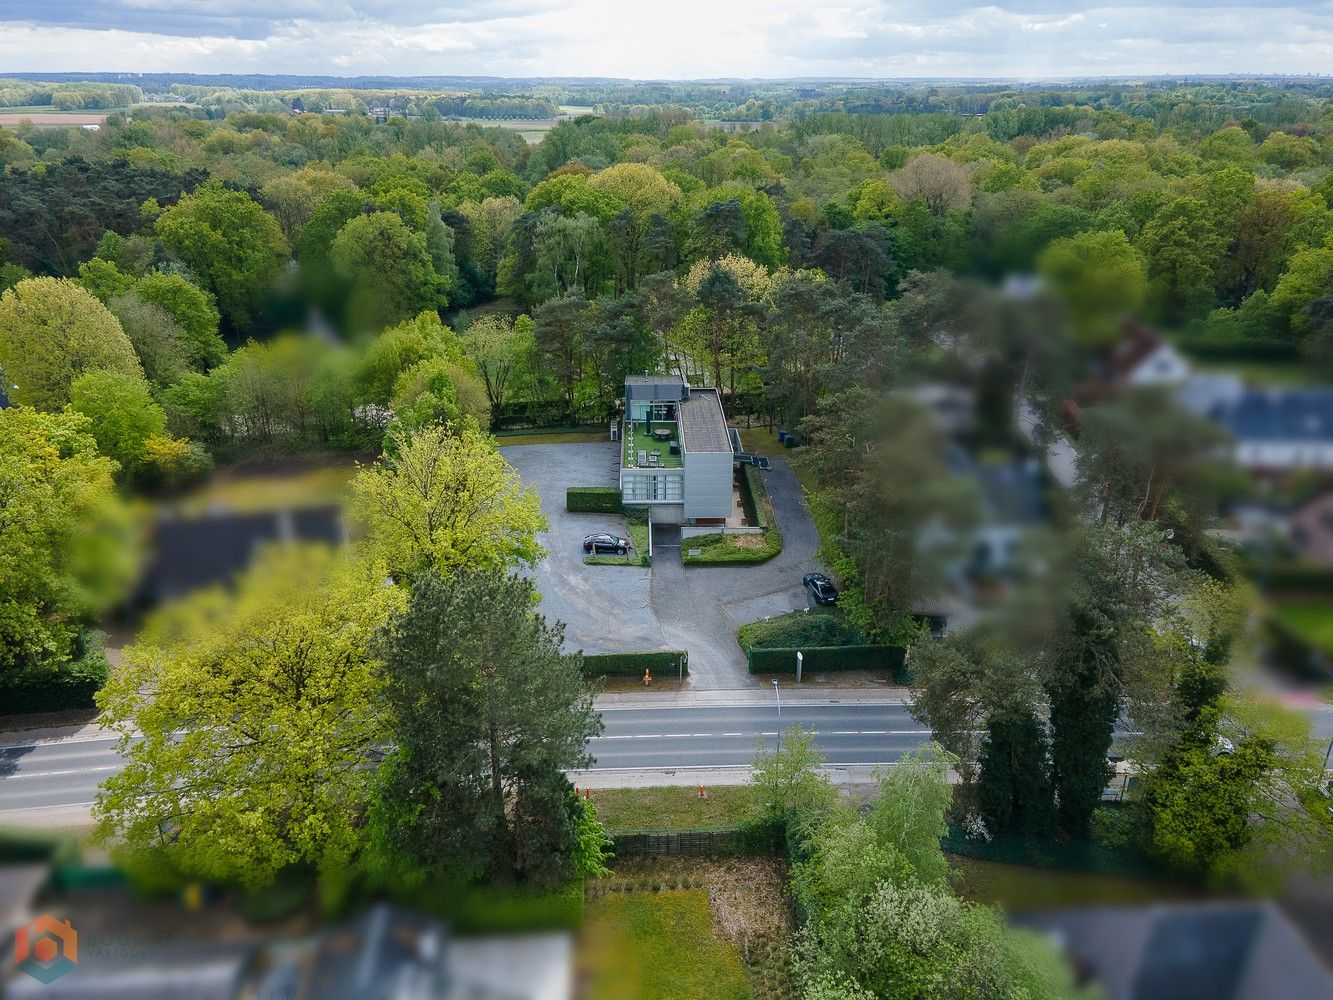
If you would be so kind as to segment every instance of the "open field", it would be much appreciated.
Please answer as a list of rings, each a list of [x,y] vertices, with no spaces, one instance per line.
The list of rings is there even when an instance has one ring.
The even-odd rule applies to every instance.
[[[60,112],[49,107],[28,109],[8,109],[0,110],[0,127],[14,127],[24,122],[37,126],[65,126],[102,125],[108,116],[107,112]]]

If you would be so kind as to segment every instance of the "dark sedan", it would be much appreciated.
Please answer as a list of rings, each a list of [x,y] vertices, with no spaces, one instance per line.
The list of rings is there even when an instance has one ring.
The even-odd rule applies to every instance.
[[[624,538],[604,533],[588,535],[583,541],[583,552],[593,554],[607,554],[626,555],[631,545],[630,541]]]
[[[804,576],[802,582],[811,600],[817,605],[831,605],[837,602],[838,592],[828,577],[821,573],[811,573]]]

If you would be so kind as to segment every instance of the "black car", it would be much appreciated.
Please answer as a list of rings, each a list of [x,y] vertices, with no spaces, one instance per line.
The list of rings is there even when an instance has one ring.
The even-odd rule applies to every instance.
[[[588,535],[583,541],[583,552],[594,554],[607,554],[626,555],[632,543],[627,539],[604,533]]]
[[[838,592],[828,577],[821,573],[811,573],[805,575],[802,580],[805,589],[815,604],[820,605],[831,605],[837,603]]]

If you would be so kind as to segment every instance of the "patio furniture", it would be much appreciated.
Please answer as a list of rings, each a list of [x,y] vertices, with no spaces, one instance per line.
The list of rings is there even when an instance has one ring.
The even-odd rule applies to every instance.
[[[649,454],[648,459],[648,465],[651,467],[659,467],[661,463],[660,458],[660,452],[654,451]]]
[[[647,454],[645,450],[639,450],[637,454],[637,466],[644,466],[648,464]]]
[[[664,442],[669,441],[672,436],[672,431],[668,428],[657,428],[652,431],[652,435],[657,441]]]

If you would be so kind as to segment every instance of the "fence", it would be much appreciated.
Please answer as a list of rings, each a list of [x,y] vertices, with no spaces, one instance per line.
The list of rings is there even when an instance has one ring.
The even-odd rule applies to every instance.
[[[740,828],[727,828],[707,831],[645,832],[620,834],[613,837],[615,857],[630,858],[683,856],[688,857],[738,853]]]

